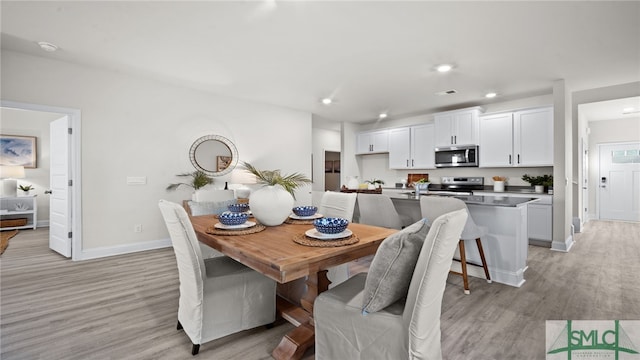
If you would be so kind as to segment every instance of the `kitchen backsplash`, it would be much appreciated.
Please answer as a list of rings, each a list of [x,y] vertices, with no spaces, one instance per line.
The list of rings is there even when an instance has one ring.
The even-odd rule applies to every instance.
[[[520,178],[523,174],[536,175],[553,174],[553,167],[513,168],[481,168],[477,167],[436,169],[427,169],[393,170],[388,168],[388,154],[378,154],[358,157],[358,163],[361,174],[342,174],[345,176],[352,176],[357,175],[361,181],[376,178],[385,181],[385,187],[393,187],[396,182],[400,182],[401,179],[406,179],[409,173],[428,173],[430,182],[435,183],[440,183],[441,176],[483,176],[485,185],[493,185],[492,176],[503,176],[507,178],[506,185],[521,186],[530,186]]]

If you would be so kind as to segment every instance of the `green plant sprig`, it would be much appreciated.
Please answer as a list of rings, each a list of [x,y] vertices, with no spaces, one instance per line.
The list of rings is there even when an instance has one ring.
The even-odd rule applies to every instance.
[[[29,191],[34,189],[35,188],[31,185],[19,185],[19,189],[23,191]]]
[[[552,186],[553,184],[553,175],[531,176],[527,174],[522,175],[522,180],[531,184],[531,186],[541,185],[546,186]]]
[[[173,183],[168,185],[166,189],[167,191],[171,191],[176,190],[182,185],[193,188],[195,190],[199,189],[214,182],[213,178],[212,178],[201,170],[197,170],[190,173],[184,173],[175,175],[181,177],[192,177],[191,183]]]
[[[302,185],[312,183],[312,180],[302,174],[296,172],[289,175],[283,176],[280,170],[259,170],[247,162],[243,162],[244,169],[255,176],[259,184],[267,185],[269,186],[280,185],[295,198],[295,194],[294,193],[296,188]]]

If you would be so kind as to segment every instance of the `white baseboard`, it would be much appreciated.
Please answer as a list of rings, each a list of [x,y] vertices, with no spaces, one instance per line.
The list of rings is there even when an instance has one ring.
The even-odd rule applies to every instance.
[[[45,227],[49,227],[49,220],[38,220],[36,224],[37,228]]]
[[[574,243],[573,238],[574,237],[570,234],[564,242],[554,240],[551,245],[551,250],[556,251],[565,252],[569,252]]]
[[[94,259],[111,256],[120,255],[137,252],[158,249],[172,246],[170,238],[155,240],[151,241],[129,244],[120,245],[111,247],[103,247],[83,250],[78,260],[85,260]]]

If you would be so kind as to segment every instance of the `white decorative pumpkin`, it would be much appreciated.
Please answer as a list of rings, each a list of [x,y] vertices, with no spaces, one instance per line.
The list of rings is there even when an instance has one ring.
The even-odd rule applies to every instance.
[[[250,210],[258,222],[267,226],[276,226],[282,224],[291,213],[294,203],[294,199],[292,195],[279,185],[273,186],[265,186],[251,193],[249,200]]]

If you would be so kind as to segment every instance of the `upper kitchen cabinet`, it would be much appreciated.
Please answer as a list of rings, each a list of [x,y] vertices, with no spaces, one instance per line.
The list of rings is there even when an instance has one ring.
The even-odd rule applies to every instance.
[[[553,166],[553,107],[545,107],[505,113],[488,115],[480,117],[480,136],[479,153],[480,167],[509,167],[518,166],[522,167]]]
[[[434,115],[435,125],[435,146],[470,145],[478,145],[479,135],[479,118],[482,108],[478,107],[477,107],[438,113]]]
[[[434,124],[425,124],[415,126],[391,129],[389,132],[389,168],[394,169],[430,169],[435,168],[434,161]]]
[[[389,130],[378,130],[374,131],[361,132],[357,134],[356,143],[356,155],[367,154],[384,153],[388,152]]]

